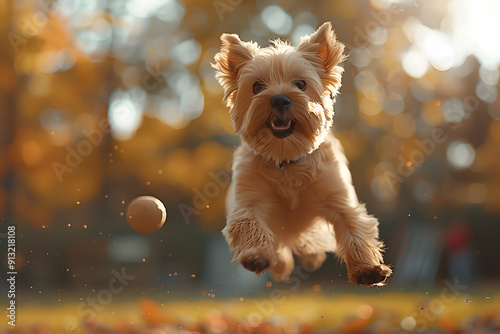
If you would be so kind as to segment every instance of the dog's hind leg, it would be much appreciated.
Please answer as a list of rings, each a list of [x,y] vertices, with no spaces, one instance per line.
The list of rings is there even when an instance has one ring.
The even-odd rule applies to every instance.
[[[334,252],[336,248],[336,242],[332,226],[324,220],[320,219],[311,227],[302,233],[293,243],[293,251],[299,258],[301,265],[308,270],[316,270],[321,267],[321,266],[326,259],[326,252]]]
[[[273,280],[278,281],[284,281],[288,280],[293,270],[294,266],[294,260],[291,249],[288,246],[281,244],[279,248],[276,251],[277,260],[277,264],[273,266],[269,270]]]

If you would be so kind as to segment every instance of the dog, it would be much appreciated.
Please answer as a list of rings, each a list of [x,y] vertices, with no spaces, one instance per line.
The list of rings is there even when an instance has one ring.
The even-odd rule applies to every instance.
[[[302,266],[311,270],[321,267],[328,252],[334,252],[347,266],[349,283],[368,286],[382,286],[393,271],[384,262],[382,255],[385,246],[379,239],[378,220],[367,212],[365,206],[359,202],[353,186],[347,160],[340,142],[332,133],[334,111],[333,106],[340,87],[343,68],[337,64],[345,60],[343,44],[338,41],[331,24],[327,21],[311,35],[303,37],[297,48],[279,39],[271,42],[269,47],[262,48],[253,42],[242,42],[237,34],[221,34],[221,50],[215,56],[216,78],[223,88],[232,126],[242,142],[235,151],[232,168],[233,173],[226,200],[227,221],[223,232],[236,261],[248,270],[260,275],[267,269],[275,281],[288,280],[295,265],[292,252],[296,254]]]

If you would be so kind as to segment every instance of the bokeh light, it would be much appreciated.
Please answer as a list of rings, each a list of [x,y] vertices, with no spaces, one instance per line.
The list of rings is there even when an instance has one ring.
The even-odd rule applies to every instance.
[[[293,26],[293,20],[290,15],[279,6],[275,5],[270,5],[272,6],[267,7],[262,11],[261,16],[262,20],[267,27],[274,33],[280,35],[287,35],[291,30]]]
[[[428,66],[428,61],[422,53],[416,48],[412,48],[404,55],[402,64],[404,68],[406,73],[414,78],[420,78],[427,72]]]
[[[455,168],[460,169],[468,168],[473,164],[475,156],[475,152],[473,148],[470,144],[459,141],[457,141],[450,144],[447,149],[447,159]]]
[[[135,87],[127,91],[116,90],[110,97],[110,104],[108,117],[113,136],[121,140],[125,140],[131,138],[139,127],[142,120],[142,115],[145,98],[145,94],[141,87]]]

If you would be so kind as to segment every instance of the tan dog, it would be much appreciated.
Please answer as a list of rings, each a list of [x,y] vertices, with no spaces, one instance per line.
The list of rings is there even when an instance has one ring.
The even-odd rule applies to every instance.
[[[381,252],[384,245],[378,239],[378,222],[357,199],[341,144],[331,133],[334,113],[333,104],[340,88],[343,69],[336,65],[344,59],[344,45],[337,41],[331,23],[324,23],[313,35],[302,38],[300,45],[295,48],[283,41],[275,40],[270,47],[260,48],[256,43],[242,42],[236,34],[222,34],[222,49],[215,57],[216,76],[224,90],[224,98],[230,108],[230,118],[236,132],[241,138],[241,144],[234,153],[233,178],[227,197],[227,224],[223,232],[234,254],[233,261],[239,261],[246,269],[259,274],[268,268],[275,280],[287,280],[294,267],[293,251],[305,267],[319,269],[326,257],[326,252],[335,252],[346,263],[350,282],[369,286],[382,285],[392,270],[384,264]]]

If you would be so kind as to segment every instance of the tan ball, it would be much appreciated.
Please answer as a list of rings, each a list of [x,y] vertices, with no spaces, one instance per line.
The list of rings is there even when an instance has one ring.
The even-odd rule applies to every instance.
[[[167,212],[162,202],[157,198],[150,196],[139,196],[130,202],[126,215],[128,222],[133,229],[141,233],[151,233],[161,228],[165,222],[167,217]]]

